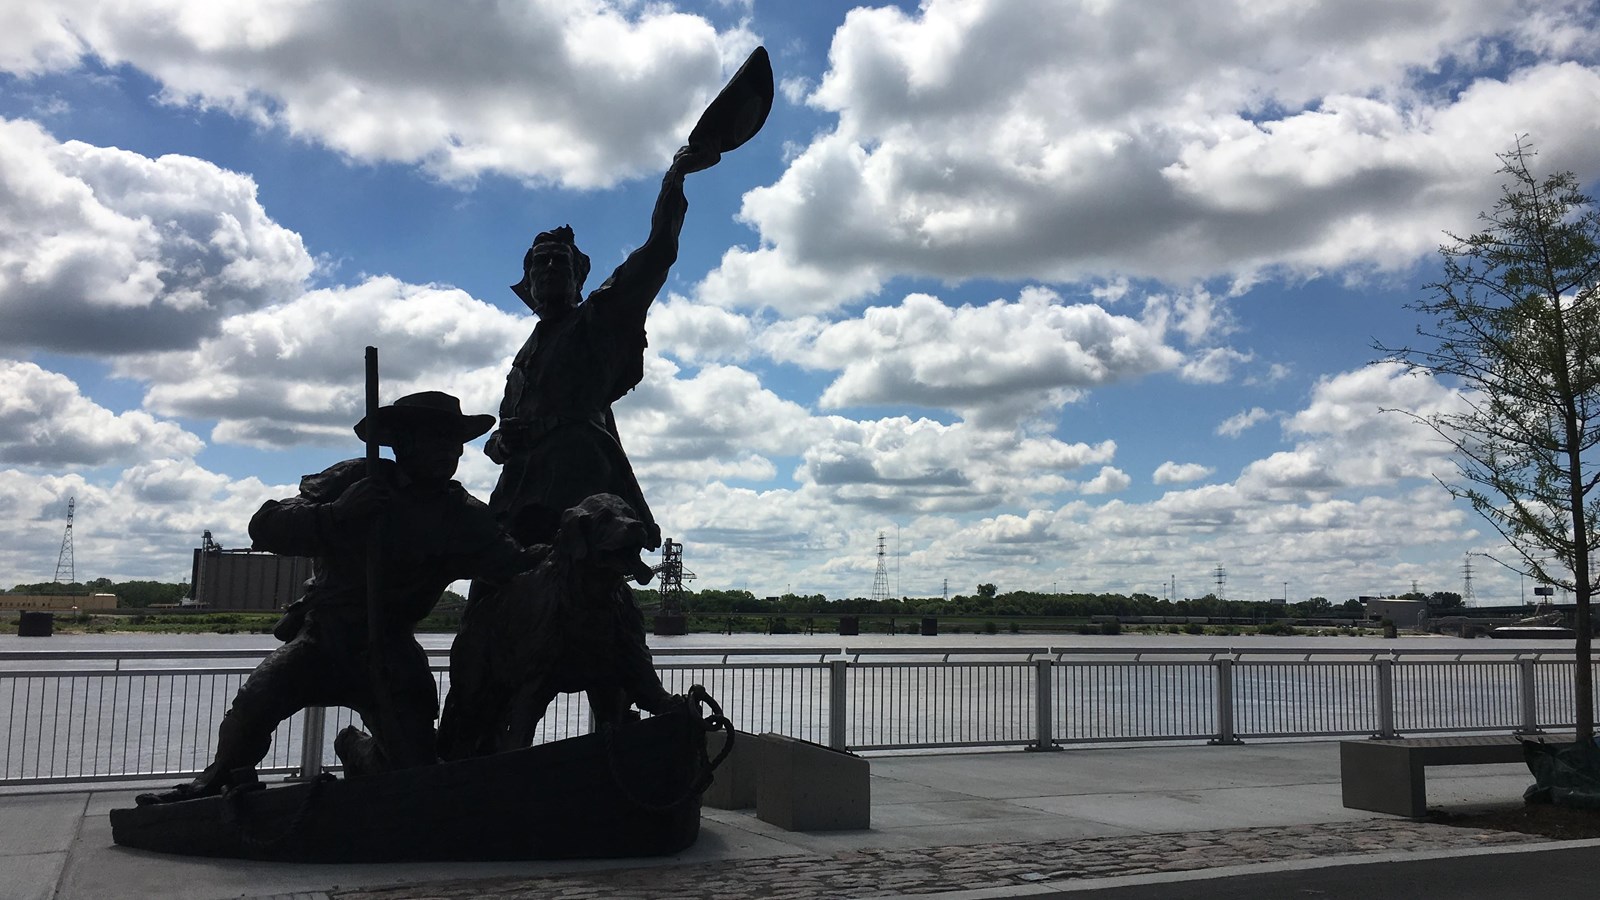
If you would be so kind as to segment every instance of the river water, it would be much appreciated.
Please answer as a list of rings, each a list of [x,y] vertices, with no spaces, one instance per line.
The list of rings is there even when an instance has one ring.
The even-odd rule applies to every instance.
[[[1449,727],[1517,722],[1515,652],[1571,650],[1565,642],[1472,640],[1446,637],[1209,637],[1178,635],[822,635],[696,634],[648,639],[664,682],[675,693],[700,682],[722,701],[737,727],[827,741],[832,710],[829,671],[818,662],[847,649],[851,655],[844,725],[850,747],[1027,743],[1035,734],[1036,669],[1024,654],[1051,648],[1074,662],[1056,669],[1053,732],[1059,740],[1202,738],[1218,733],[1217,666],[1209,655],[1263,661],[1234,670],[1236,723],[1240,732],[1350,733],[1373,728],[1377,668],[1364,660],[1389,654],[1447,662],[1461,651],[1494,653],[1503,662],[1473,666],[1412,666],[1397,683],[1397,705],[1413,704],[1413,722],[1435,718]],[[0,635],[0,724],[6,728],[0,755],[0,783],[31,779],[193,772],[206,764],[218,722],[256,659],[70,660],[55,654],[188,653],[194,651],[269,651],[280,644],[269,635],[92,634],[29,638]],[[587,730],[586,708],[578,697],[563,697],[550,707],[541,738],[559,738]],[[298,765],[305,721],[299,715],[281,726],[266,768],[289,769]],[[418,639],[443,669],[452,634],[424,634]],[[321,742],[330,763],[332,737],[353,715],[336,709]],[[1553,687],[1540,716],[1561,716],[1562,700]],[[957,667],[926,664],[947,654],[971,664]],[[739,666],[719,666],[724,656],[741,661]],[[55,658],[22,659],[40,650]],[[440,671],[441,697],[449,675]]]
[[[1023,650],[1041,648],[1142,651],[1154,648],[1192,649],[1196,652],[1237,650],[1256,653],[1262,648],[1349,652],[1355,654],[1384,653],[1399,650],[1570,650],[1570,643],[1556,641],[1467,639],[1442,636],[1402,636],[1397,638],[1296,636],[1286,637],[1248,636],[1225,637],[1158,634],[1094,635],[1062,634],[943,634],[936,636],[869,634],[849,637],[825,634],[698,634],[668,637],[648,636],[648,644],[655,650],[705,649],[719,654],[731,650],[776,650],[815,649],[821,652],[841,649],[945,652],[980,648]],[[10,651],[123,651],[272,650],[280,643],[269,634],[182,634],[108,633],[104,634],[60,634],[47,638],[20,638],[14,635],[0,635],[0,666],[11,668],[3,655]],[[448,650],[453,634],[418,634],[418,642],[431,652]]]

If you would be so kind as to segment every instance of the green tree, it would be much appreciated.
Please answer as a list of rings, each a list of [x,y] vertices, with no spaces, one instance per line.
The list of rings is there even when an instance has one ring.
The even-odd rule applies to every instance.
[[[977,585],[976,592],[979,598],[992,599],[996,597],[997,589],[996,585],[987,583]]]
[[[1310,618],[1324,616],[1333,608],[1332,602],[1323,597],[1312,597],[1305,601],[1301,601],[1291,605],[1296,610],[1300,616]]]
[[[143,608],[158,604],[177,604],[189,593],[187,583],[176,584],[137,580],[113,584],[108,591],[117,595],[119,607]]]
[[[1453,609],[1463,606],[1463,598],[1460,593],[1448,591],[1434,591],[1425,598],[1430,607],[1442,609]]]
[[[76,582],[70,583],[44,582],[45,583],[20,584],[14,585],[10,592],[21,594],[50,595],[73,594],[86,593],[86,586]]]
[[[1570,171],[1537,178],[1529,168],[1534,151],[1520,138],[1511,151],[1501,155],[1502,195],[1491,211],[1479,215],[1484,229],[1441,246],[1443,278],[1428,287],[1431,296],[1410,306],[1433,321],[1418,328],[1422,346],[1383,349],[1410,369],[1454,380],[1463,390],[1464,406],[1452,411],[1407,414],[1427,424],[1455,449],[1458,478],[1441,482],[1455,498],[1464,499],[1504,537],[1515,557],[1501,563],[1572,591],[1576,601],[1577,659],[1590,659],[1592,559],[1596,549],[1600,501],[1593,491],[1600,478],[1600,461],[1592,452],[1600,437],[1600,212]],[[1579,742],[1592,740],[1594,727],[1591,666],[1576,666],[1576,719]]]

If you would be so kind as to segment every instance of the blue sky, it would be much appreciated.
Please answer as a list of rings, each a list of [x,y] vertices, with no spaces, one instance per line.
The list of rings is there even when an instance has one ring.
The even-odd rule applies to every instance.
[[[533,233],[571,222],[600,280],[644,237],[659,176],[699,111],[756,44],[770,49],[780,94],[763,133],[709,171],[691,176],[681,257],[651,313],[646,381],[615,410],[651,505],[703,586],[858,596],[871,591],[877,534],[886,532],[903,594],[1023,589],[1205,594],[1221,564],[1232,598],[1328,596],[1461,589],[1465,554],[1498,552],[1494,534],[1433,481],[1452,470],[1437,441],[1385,407],[1426,412],[1456,403],[1455,387],[1374,365],[1373,341],[1405,342],[1444,231],[1467,232],[1499,193],[1496,155],[1527,134],[1539,169],[1600,179],[1600,70],[1591,4],[1505,0],[1393,0],[1352,13],[1344,2],[1140,4],[1042,0],[949,0],[858,7],[826,2],[255,2],[63,0],[0,14],[0,549],[0,586],[52,577],[67,497],[77,497],[76,560],[84,577],[180,579],[203,529],[238,547],[253,509],[332,461],[357,454],[362,346],[381,348],[387,398],[416,389],[450,389],[475,411],[495,410],[510,357],[533,323],[507,286]],[[1472,556],[1479,602],[1520,599],[1518,578]],[[473,447],[458,477],[486,497],[496,468]]]

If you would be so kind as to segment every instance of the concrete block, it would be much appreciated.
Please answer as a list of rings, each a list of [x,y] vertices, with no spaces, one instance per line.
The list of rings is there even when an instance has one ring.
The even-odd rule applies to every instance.
[[[1409,817],[1420,817],[1426,814],[1425,774],[1422,757],[1411,753],[1400,744],[1372,741],[1347,741],[1340,741],[1341,794],[1343,806]]]
[[[756,815],[760,820],[790,831],[820,831],[866,829],[870,827],[870,767],[868,761],[856,755],[773,733],[765,733],[757,744]]]
[[[713,781],[702,796],[702,804],[719,809],[748,809],[756,806],[758,745],[761,741],[761,736],[742,731],[735,734],[733,748],[727,757],[713,772]],[[720,753],[727,739],[725,731],[709,732],[706,737],[708,758],[713,759]]]
[[[17,633],[19,637],[52,637],[54,613],[47,611],[22,611],[19,616],[19,621]]]

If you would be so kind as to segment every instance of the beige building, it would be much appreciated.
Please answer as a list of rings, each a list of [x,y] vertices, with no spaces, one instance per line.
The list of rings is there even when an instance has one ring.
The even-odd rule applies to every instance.
[[[14,594],[0,592],[0,610],[26,610],[69,611],[112,610],[118,606],[118,595],[105,593],[87,594]]]

